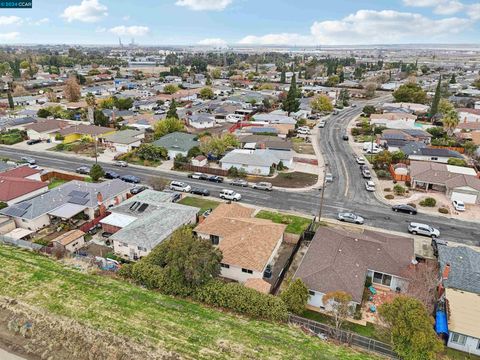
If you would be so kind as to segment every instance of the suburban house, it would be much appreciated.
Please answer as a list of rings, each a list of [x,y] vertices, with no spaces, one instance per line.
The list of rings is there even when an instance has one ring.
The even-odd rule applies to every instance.
[[[286,225],[282,224],[276,224],[269,220],[254,218],[255,209],[249,208],[233,203],[222,203],[204,220],[194,230],[198,237],[209,240],[222,251],[223,257],[221,267],[221,276],[233,280],[243,283],[247,286],[252,285],[263,279],[263,275],[267,265],[272,265],[282,242]]]
[[[179,154],[187,156],[189,150],[200,145],[199,141],[197,139],[196,135],[180,132],[174,132],[168,134],[153,142],[153,145],[167,149],[169,158],[173,159]]]
[[[424,161],[411,161],[410,166],[410,173],[412,188],[418,187],[427,190],[434,190],[444,192],[452,200],[460,200],[467,204],[476,204],[480,203],[480,180],[477,176],[476,172],[473,168],[463,167]]]
[[[447,164],[449,159],[452,158],[463,160],[464,158],[461,154],[456,151],[444,148],[434,148],[423,146],[416,148],[410,147],[407,145],[401,149],[407,156],[411,160],[426,161],[430,161],[434,162]]]
[[[245,170],[248,174],[263,175],[269,175],[271,167],[276,167],[281,161],[286,168],[291,168],[293,164],[293,151],[284,151],[265,149],[257,149],[253,150],[245,149],[235,149],[226,154],[221,160],[221,169],[228,170],[232,167]]]
[[[430,107],[428,105],[413,103],[400,102],[398,103],[384,103],[382,107],[383,108],[395,108],[406,109],[418,115],[419,114],[424,114],[428,113]]]
[[[391,129],[413,129],[415,126],[415,122],[418,116],[407,113],[403,113],[393,112],[395,113],[372,114],[370,117],[370,125],[382,126]]]
[[[274,114],[268,113],[270,114],[255,114],[252,118],[251,120],[257,123],[276,124],[290,124],[294,125],[296,124],[296,120],[292,117],[285,115],[278,114]]]
[[[57,132],[62,129],[71,126],[70,122],[62,120],[54,119],[44,119],[32,124],[26,125],[24,128],[27,132],[29,139],[42,140],[46,140],[52,137],[50,134]]]
[[[464,108],[458,108],[457,110],[459,117],[460,123],[480,122],[480,109]]]
[[[83,137],[87,137],[93,139],[99,138],[101,139],[108,135],[116,132],[116,129],[107,127],[103,127],[90,124],[78,124],[61,129],[54,134],[52,134],[54,138],[57,133],[64,137],[63,143],[68,144],[79,140]]]
[[[52,240],[52,243],[56,246],[68,252],[72,253],[82,248],[85,244],[84,235],[86,234],[82,231],[77,229],[78,230],[71,230],[63,234]]]
[[[480,265],[480,252],[468,247],[462,246],[456,246],[438,245],[438,259],[440,266],[441,285],[439,287],[440,299],[446,302],[449,336],[447,346],[471,354],[480,355]]]
[[[457,125],[454,135],[463,140],[470,140],[476,145],[480,145],[480,122],[468,122],[466,123],[461,123]]]
[[[126,153],[141,145],[142,141],[145,137],[145,133],[144,129],[140,130],[126,129],[107,135],[103,139],[103,143],[110,147],[119,153]]]
[[[420,142],[426,145],[431,143],[431,136],[428,132],[418,129],[386,129],[382,131],[382,134],[377,135],[377,139],[376,142],[386,148],[391,152],[400,150],[404,146],[410,143],[415,142]]]
[[[188,125],[194,128],[199,129],[203,129],[210,128],[214,127],[216,123],[214,117],[210,115],[202,113],[193,113],[193,114],[187,117],[187,119]]]
[[[239,138],[240,144],[243,149],[252,149],[250,150],[259,149],[264,149],[284,151],[289,151],[293,149],[292,141],[273,136],[261,135],[246,135]]]
[[[48,191],[48,184],[39,180],[40,171],[26,166],[22,166],[6,171],[0,172],[0,201],[10,205],[14,204],[35,196],[39,195]]]
[[[413,239],[369,230],[365,230],[361,233],[326,227],[319,227],[293,278],[300,278],[308,286],[310,297],[307,304],[314,310],[320,311],[329,306],[323,302],[323,295],[333,291],[344,291],[352,296],[352,305],[361,305],[366,278],[371,278],[373,286],[387,290],[401,291],[408,285],[408,281],[402,276],[414,259],[414,246]]]
[[[131,189],[132,185],[118,179],[114,179],[100,183],[91,183],[75,180],[66,183],[41,194],[10,206],[0,210],[0,214],[7,215],[14,219],[17,227],[35,231],[37,231],[59,220],[69,220],[82,212],[88,219],[92,219],[99,215],[100,211],[125,200]]]
[[[172,233],[184,225],[195,224],[197,221],[198,208],[172,203],[172,194],[148,189],[129,199],[123,203],[110,209],[110,214],[101,220],[103,230],[114,234],[110,238],[113,242],[114,252],[120,256],[128,259],[135,260],[139,259],[149,254],[152,249],[166,239],[170,237]]]
[[[192,165],[195,166],[206,166],[208,163],[208,158],[203,155],[199,155],[197,156],[191,160]]]

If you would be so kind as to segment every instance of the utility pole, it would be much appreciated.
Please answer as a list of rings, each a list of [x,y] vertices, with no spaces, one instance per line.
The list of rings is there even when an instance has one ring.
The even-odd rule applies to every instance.
[[[320,224],[323,209],[324,195],[325,188],[326,182],[326,178],[328,163],[325,163],[324,166],[323,178],[323,182],[321,191],[320,208],[319,206],[318,220]]]
[[[97,146],[98,138],[96,135],[94,139],[95,141],[95,164],[99,163],[98,162],[98,155]]]

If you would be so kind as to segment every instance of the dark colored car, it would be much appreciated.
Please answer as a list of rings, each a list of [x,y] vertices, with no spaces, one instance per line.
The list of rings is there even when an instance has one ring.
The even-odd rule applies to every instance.
[[[120,177],[121,180],[130,183],[140,183],[140,179],[137,177],[133,175],[124,175]]]
[[[400,204],[396,205],[393,205],[392,208],[393,211],[398,212],[408,213],[412,215],[416,215],[417,213],[417,209],[412,206],[405,204]]]
[[[31,139],[26,142],[28,146],[29,145],[32,145],[42,142],[42,140],[38,139]]]
[[[120,177],[120,175],[113,171],[107,171],[106,170],[104,178],[105,177],[107,179],[116,179]]]
[[[90,174],[90,167],[86,166],[82,166],[76,169],[76,173],[87,175]]]
[[[105,238],[108,238],[113,235],[111,232],[102,232],[101,236]]]
[[[137,186],[133,188],[130,191],[131,194],[134,195],[138,194],[143,191],[149,188],[146,186]]]
[[[223,177],[213,175],[208,178],[209,181],[219,183],[223,183],[224,180]]]
[[[263,277],[269,279],[272,277],[272,267],[269,263],[269,265],[267,265],[264,272]]]
[[[362,171],[367,170],[369,169],[367,165],[360,165],[360,167],[359,165],[360,171],[364,172]]]
[[[209,190],[208,189],[196,188],[192,188],[190,192],[191,194],[195,194],[203,196],[209,196],[210,194]]]
[[[344,141],[348,141],[349,139],[348,135],[346,134],[345,133],[342,137],[342,138]]]

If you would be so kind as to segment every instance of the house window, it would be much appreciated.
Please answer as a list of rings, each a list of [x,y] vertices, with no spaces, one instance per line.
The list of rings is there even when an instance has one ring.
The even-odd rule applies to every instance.
[[[315,291],[309,290],[308,293],[309,291],[309,295],[314,296],[315,296]]]
[[[452,332],[451,341],[452,342],[461,345],[465,345],[466,341],[466,336],[464,335]]]
[[[220,264],[222,268],[226,268],[227,269],[231,267],[229,266],[231,265],[222,263]]]
[[[242,272],[250,274],[253,274],[253,271],[245,268],[242,268]]]
[[[139,246],[137,247],[139,251],[144,251],[145,252],[148,250],[144,247]]]
[[[212,245],[218,245],[219,243],[219,236],[214,235],[210,235],[210,239],[212,243]]]
[[[374,272],[373,279],[372,278],[373,283],[380,284],[386,286],[390,286],[392,278],[392,276],[385,274],[377,272]]]

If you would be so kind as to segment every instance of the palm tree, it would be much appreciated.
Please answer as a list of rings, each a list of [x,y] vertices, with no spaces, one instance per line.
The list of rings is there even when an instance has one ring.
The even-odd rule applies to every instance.
[[[442,121],[443,122],[443,126],[449,136],[453,134],[454,129],[456,128],[460,121],[458,113],[454,110],[450,110],[447,114],[444,114]]]

